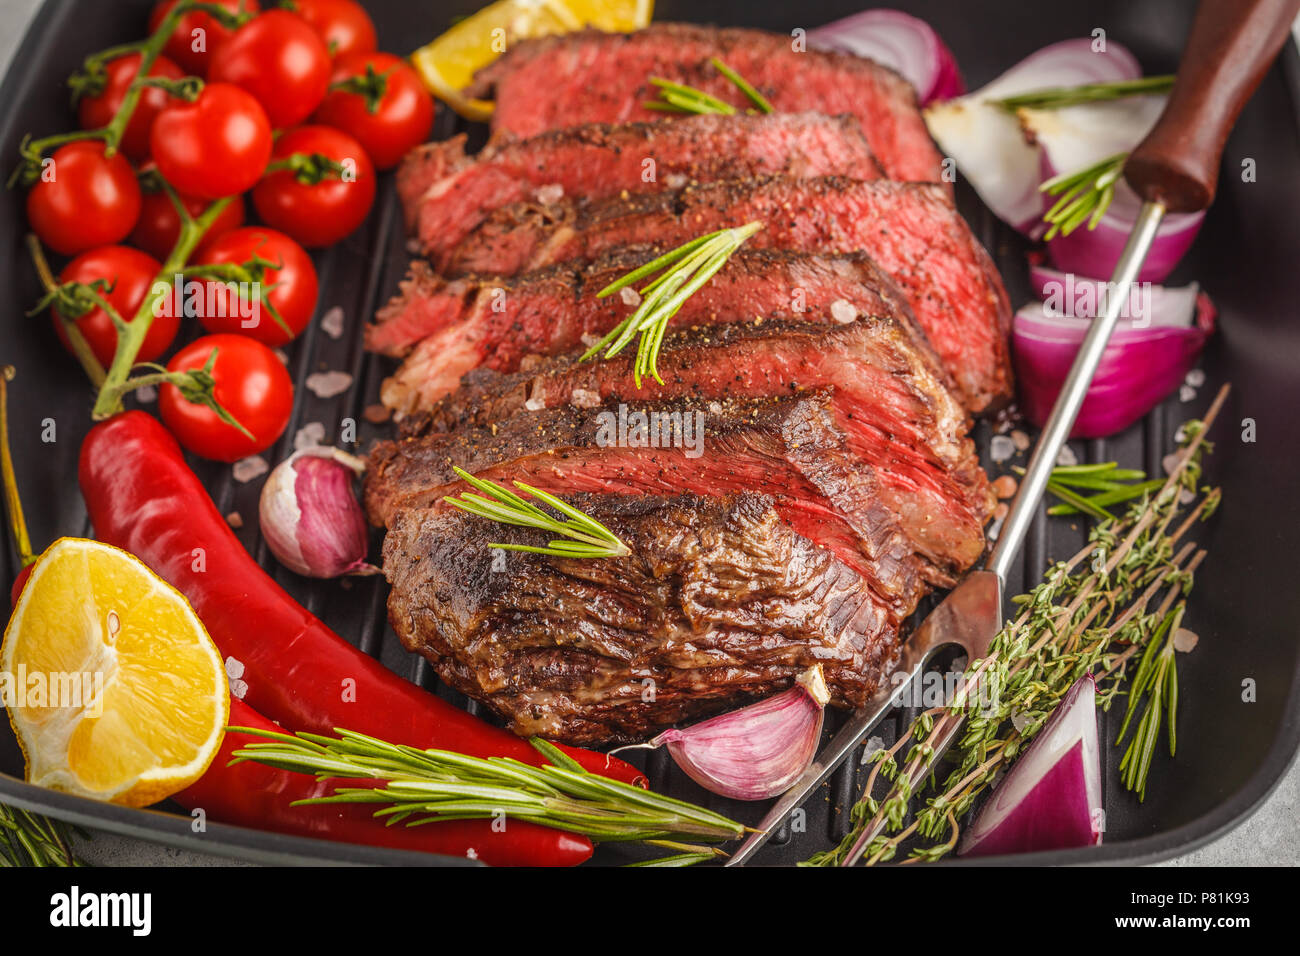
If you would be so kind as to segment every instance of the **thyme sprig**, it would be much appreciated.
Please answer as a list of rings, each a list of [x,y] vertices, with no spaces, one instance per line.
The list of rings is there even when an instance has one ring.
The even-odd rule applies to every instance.
[[[658,89],[658,98],[644,103],[645,108],[665,112],[732,115],[737,113],[737,108],[697,88],[658,77],[651,77],[649,82]],[[719,72],[736,86],[754,106],[755,111],[767,114],[774,112],[774,107],[763,95],[737,72],[718,58],[713,56],[709,61]]]
[[[73,828],[65,823],[0,803],[0,868],[15,867],[77,867],[87,865],[78,858],[72,848]]]
[[[453,470],[462,479],[489,497],[466,493],[459,497],[447,495],[443,500],[457,508],[499,523],[537,528],[565,537],[550,541],[546,547],[506,543],[492,543],[489,547],[572,558],[614,558],[630,555],[632,550],[604,525],[551,494],[519,481],[513,483],[520,491],[537,498],[567,516],[562,521],[513,492],[491,481],[478,478],[457,467]]]
[[[605,349],[604,358],[610,359],[618,355],[638,333],[640,338],[633,370],[637,388],[641,387],[643,376],[648,374],[662,385],[657,363],[662,342],[669,322],[687,300],[716,274],[740,246],[763,227],[763,223],[755,221],[738,227],[724,229],[699,237],[676,248],[620,278],[597,293],[597,298],[605,298],[657,273],[662,273],[637,292],[641,299],[636,309],[583,354],[580,360],[589,360]]]
[[[533,737],[530,742],[551,763],[538,767],[506,757],[478,758],[446,751],[400,746],[348,730],[336,729],[337,738],[302,732],[292,735],[233,726],[229,731],[265,738],[267,742],[251,743],[233,752],[232,764],[249,760],[279,769],[326,778],[372,779],[385,782],[369,787],[337,787],[327,796],[298,801],[293,805],[353,803],[379,804],[373,816],[392,825],[418,826],[443,820],[509,818],[585,835],[597,842],[642,842],[675,850],[674,858],[692,857],[691,863],[716,855],[711,848],[677,843],[679,839],[710,843],[738,839],[748,831],[742,824],[703,808],[586,771],[554,745]]]
[[[862,799],[850,810],[851,831],[837,847],[812,857],[805,865],[836,866],[890,861],[911,840],[909,862],[935,861],[953,850],[958,842],[958,822],[1039,731],[1074,682],[1089,672],[1098,675],[1098,707],[1107,710],[1121,693],[1129,693],[1128,715],[1116,745],[1121,744],[1139,707],[1145,707],[1124,760],[1123,783],[1130,790],[1143,795],[1163,719],[1172,727],[1177,704],[1177,677],[1172,645],[1196,571],[1206,554],[1184,538],[1195,523],[1210,517],[1220,502],[1219,489],[1199,488],[1202,456],[1213,448],[1203,437],[1227,398],[1225,386],[1202,422],[1187,422],[1180,431],[1182,447],[1171,473],[1155,495],[1136,501],[1122,517],[1099,522],[1090,532],[1089,543],[1067,561],[1057,563],[1030,593],[1013,599],[1021,610],[993,640],[987,658],[970,662],[955,700],[921,714],[891,748],[875,752]],[[953,739],[950,771],[940,780],[933,756]],[[889,785],[883,797],[876,798],[876,785],[882,777]]]

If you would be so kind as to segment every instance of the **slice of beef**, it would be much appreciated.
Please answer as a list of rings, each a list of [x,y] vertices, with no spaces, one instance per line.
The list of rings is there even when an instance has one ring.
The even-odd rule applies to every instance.
[[[568,404],[591,407],[685,398],[701,403],[729,398],[770,398],[813,390],[832,388],[831,412],[852,453],[873,470],[883,503],[894,513],[912,546],[932,563],[925,569],[930,583],[947,586],[984,551],[983,526],[996,503],[967,432],[970,421],[925,351],[918,349],[908,329],[890,318],[870,318],[843,324],[821,325],[770,320],[681,330],[664,338],[659,363],[663,384],[647,378],[639,390],[632,377],[633,347],[611,360],[578,362],[576,353],[546,361],[525,372],[505,375],[481,369],[429,413],[403,423],[404,434],[415,435],[502,423],[517,415]]]
[[[649,79],[659,77],[701,89],[743,110],[753,104],[709,62],[715,56],[740,74],[782,112],[850,113],[859,119],[875,154],[890,178],[939,182],[940,158],[917,107],[915,91],[902,77],[876,62],[848,54],[804,49],[787,34],[662,22],[628,35],[582,32],[514,43],[506,54],[477,74],[472,95],[496,98],[493,127],[496,133],[528,137],[544,130],[591,122],[621,122],[663,117],[643,105],[659,95]]]
[[[725,498],[575,495],[571,502],[615,531],[634,551],[628,558],[581,561],[503,551],[504,573],[489,546],[502,538],[502,526],[448,508],[404,510],[395,515],[384,544],[384,569],[390,583],[389,618],[404,646],[425,656],[446,683],[494,708],[517,734],[587,744],[641,740],[674,723],[714,713],[790,686],[796,674],[819,663],[835,704],[854,706],[864,703],[895,663],[898,651],[897,628],[857,573],[786,525],[770,497],[742,494]],[[543,545],[549,536],[531,529],[510,529],[511,538]]]
[[[366,328],[366,347],[400,357],[419,344],[398,372],[384,383],[383,398],[400,416],[428,405],[456,387],[462,375],[481,365],[504,372],[516,371],[527,356],[559,354],[605,333],[635,309],[635,302],[620,295],[597,299],[597,293],[614,280],[654,258],[658,250],[649,247],[621,249],[588,266],[559,266],[515,277],[481,276],[446,281],[417,260],[399,295],[378,314],[378,323]],[[672,322],[677,326],[716,324],[766,317],[831,322],[866,315],[892,317],[914,330],[919,344],[924,342],[906,301],[891,279],[863,254],[823,255],[741,249],[714,278],[685,303]]]
[[[502,484],[518,480],[562,496],[580,493],[721,495],[746,491],[774,495],[783,518],[796,530],[863,574],[900,619],[913,610],[923,590],[925,560],[916,553],[881,495],[873,469],[856,459],[833,422],[830,393],[820,392],[775,401],[667,402],[590,409],[566,406],[513,417],[504,423],[377,444],[371,452],[365,483],[366,510],[372,522],[386,525],[400,509],[430,506],[465,488],[452,466]]]
[[[464,159],[462,139],[417,149],[407,157],[399,177],[408,222],[417,222],[427,256],[439,268],[458,243],[493,211],[518,200],[552,202],[567,194],[591,200],[681,187],[687,184],[778,173],[798,178],[834,174],[869,180],[882,175],[856,119],[851,116],[831,117],[816,113],[757,115],[700,115],[674,122],[587,125],[545,132],[524,140],[491,144],[470,162]],[[417,195],[415,185],[427,183]]]
[[[1009,300],[990,258],[971,232],[946,193],[935,184],[856,181],[835,176],[798,180],[782,177],[704,184],[673,192],[633,196],[627,200],[584,203],[570,200],[551,205],[515,204],[493,215],[458,247],[450,271],[510,274],[568,260],[589,261],[616,247],[647,242],[669,249],[711,231],[759,220],[765,227],[749,239],[750,246],[824,253],[864,251],[894,278],[909,300],[918,321],[958,385],[968,408],[978,411],[1010,398],[1012,381],[1008,354]]]

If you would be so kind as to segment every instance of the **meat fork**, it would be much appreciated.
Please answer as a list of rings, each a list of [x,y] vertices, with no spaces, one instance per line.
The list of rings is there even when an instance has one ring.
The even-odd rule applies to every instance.
[[[1207,208],[1213,199],[1224,144],[1234,122],[1279,50],[1300,7],[1300,0],[1202,0],[1183,55],[1178,77],[1159,121],[1125,163],[1125,178],[1144,201],[1132,231],[1116,265],[1103,314],[1092,323],[1034,449],[1017,494],[984,569],[970,572],[924,620],[903,650],[895,676],[905,677],[900,683],[889,682],[847,721],[796,783],[778,799],[754,832],[728,860],[727,866],[743,866],[797,807],[832,774],[924,671],[938,650],[954,645],[963,648],[972,663],[987,656],[990,645],[1002,626],[1002,607],[1007,575],[1035,514],[1060,451],[1076,419],[1109,340],[1166,211],[1191,212]],[[880,818],[856,840],[844,863],[853,865],[884,826]],[[956,736],[963,721],[950,719],[935,741],[932,767]]]

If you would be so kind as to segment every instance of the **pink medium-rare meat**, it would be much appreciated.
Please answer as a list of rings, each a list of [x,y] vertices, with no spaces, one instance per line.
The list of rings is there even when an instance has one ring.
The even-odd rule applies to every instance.
[[[935,184],[883,181],[862,182],[841,177],[798,179],[777,176],[697,185],[680,190],[591,203],[569,200],[547,205],[517,203],[496,212],[457,247],[448,272],[513,274],[571,260],[590,261],[620,246],[649,243],[667,250],[711,231],[757,221],[765,226],[747,241],[751,247],[822,253],[864,252],[895,280],[909,301],[918,322],[944,363],[969,409],[978,412],[1005,402],[1013,392],[1007,340],[1010,318],[1009,300],[991,259],[973,235],[946,193]]]
[[[728,398],[759,399],[830,389],[832,419],[859,460],[875,473],[880,494],[914,548],[931,562],[925,570],[927,582],[946,587],[984,551],[983,527],[996,503],[967,433],[970,419],[945,384],[928,349],[919,348],[909,328],[892,318],[872,317],[844,323],[813,324],[769,319],[681,329],[668,334],[662,343],[659,366],[663,384],[647,378],[638,390],[631,369],[635,353],[631,348],[610,360],[581,362],[576,352],[546,360],[509,376],[481,368],[465,377],[461,386],[427,412],[402,421],[403,434],[454,432],[466,427],[487,427],[536,410],[572,405],[603,406],[690,399],[702,406]]]
[[[879,63],[849,54],[797,49],[792,36],[755,30],[661,23],[627,35],[588,31],[513,43],[507,53],[478,73],[469,93],[497,101],[492,124],[495,134],[525,137],[550,129],[591,122],[612,123],[663,118],[664,114],[644,107],[658,95],[651,76],[698,88],[743,110],[753,104],[709,62],[715,56],[755,86],[778,111],[856,115],[879,162],[890,179],[940,181],[940,158],[917,106],[915,92],[905,80]]]
[[[898,622],[912,612],[925,589],[925,560],[917,554],[879,491],[876,473],[853,453],[834,423],[829,392],[811,392],[781,400],[644,402],[622,408],[580,408],[569,405],[512,417],[504,422],[377,443],[371,451],[364,487],[366,509],[372,523],[387,526],[405,509],[431,507],[447,496],[467,489],[452,467],[506,485],[517,480],[561,496],[582,492],[631,495],[695,494],[709,496],[748,492],[774,495],[780,515],[795,531],[824,548],[864,576]]]
[[[654,249],[619,249],[589,266],[561,266],[513,277],[483,276],[446,280],[433,273],[426,263],[416,261],[398,296],[378,314],[378,322],[366,330],[367,348],[407,359],[385,384],[382,399],[401,415],[425,407],[456,387],[462,375],[481,365],[503,372],[514,372],[529,355],[556,355],[578,347],[592,335],[601,336],[636,308],[620,296],[597,298],[597,291],[656,256]],[[760,317],[840,322],[867,315],[894,317],[912,331],[919,347],[929,349],[904,297],[890,279],[862,253],[828,256],[743,248],[695,295],[688,299],[672,321],[675,327],[745,321]]]
[[[816,113],[756,115],[697,115],[674,122],[642,122],[616,125],[594,124],[547,131],[524,140],[490,144],[472,160],[464,155],[464,137],[425,146],[410,153],[399,171],[399,187],[408,223],[416,223],[426,254],[438,268],[460,241],[493,211],[514,202],[531,200],[553,202],[566,195],[592,200],[680,187],[687,184],[778,173],[798,178],[822,175],[844,175],[863,180],[880,178],[881,172],[855,117],[831,117]]]

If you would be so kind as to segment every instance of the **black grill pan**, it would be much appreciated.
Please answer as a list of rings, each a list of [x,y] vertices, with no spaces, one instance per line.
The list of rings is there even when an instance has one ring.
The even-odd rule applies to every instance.
[[[1220,331],[1205,354],[1206,387],[1188,404],[1172,398],[1135,427],[1108,440],[1072,443],[1080,461],[1118,460],[1157,475],[1178,423],[1203,412],[1218,384],[1230,381],[1235,389],[1213,435],[1217,445],[1206,478],[1223,486],[1225,505],[1199,536],[1210,552],[1190,601],[1188,624],[1202,636],[1196,651],[1182,660],[1179,757],[1157,756],[1144,805],[1118,784],[1117,714],[1104,718],[1107,831],[1103,847],[1014,858],[1033,864],[1147,863],[1184,853],[1223,834],[1256,809],[1285,771],[1300,743],[1300,601],[1291,554],[1300,529],[1295,450],[1300,447],[1300,321],[1300,271],[1294,267],[1300,240],[1300,63],[1291,44],[1241,117],[1225,151],[1220,193],[1194,248],[1170,282],[1199,281],[1220,308]],[[20,193],[0,196],[0,361],[18,366],[11,411],[18,479],[37,548],[62,535],[91,534],[75,479],[78,446],[89,426],[90,395],[75,363],[64,355],[45,316],[26,318],[40,291],[22,241],[26,229]],[[300,387],[291,427],[267,459],[280,460],[303,423],[320,422],[334,443],[346,418],[357,422],[360,448],[386,432],[361,418],[392,364],[361,350],[359,328],[396,289],[408,262],[395,193],[386,181],[369,222],[346,242],[315,256],[322,281],[320,309],[343,308],[347,332],[336,341],[314,326],[288,350],[296,382],[318,369],[347,370],[357,379],[351,391],[325,402]],[[1005,0],[896,0],[940,30],[974,89],[1041,45],[1100,29],[1132,49],[1149,73],[1173,71],[1194,5],[1176,0],[1032,5]],[[10,67],[0,95],[0,155],[8,171],[23,133],[44,135],[74,126],[63,82],[88,52],[143,36],[149,0],[46,0]],[[171,804],[152,811],[128,810],[28,786],[8,721],[0,721],[0,800],[97,828],[201,851],[267,863],[427,864],[444,858],[336,844],[214,824],[196,835],[188,814]],[[247,519],[239,536],[281,585],[317,615],[396,671],[477,714],[480,707],[440,684],[423,660],[404,651],[385,622],[383,581],[309,582],[278,567],[258,537],[254,518],[260,481],[238,485],[227,467],[193,460],[222,512],[238,511]],[[656,17],[781,30],[813,27],[861,8],[856,2],[817,0],[795,4],[660,0]],[[759,864],[792,864],[842,837],[863,776],[852,758],[807,805],[807,833],[778,835],[757,858]],[[405,54],[481,4],[368,0],[384,48]],[[997,222],[960,182],[961,209],[998,263],[1016,305],[1028,300],[1023,240]],[[1086,526],[1039,517],[1010,587],[1033,585],[1051,560],[1075,552],[1085,540]],[[641,759],[655,788],[755,822],[764,806],[714,799],[681,774],[661,752]],[[905,711],[877,730],[888,745],[913,716]],[[1236,172],[1246,158],[1255,160],[1257,182],[1243,182]],[[442,112],[434,135],[449,136],[460,122]],[[6,584],[17,568],[9,547],[0,550]],[[1257,442],[1239,440],[1244,418],[1256,420]],[[623,850],[600,849],[599,862],[623,862]],[[43,420],[54,419],[56,441],[42,442]],[[1242,702],[1242,685],[1255,681],[1256,701]],[[986,450],[991,430],[981,424],[975,438]]]

